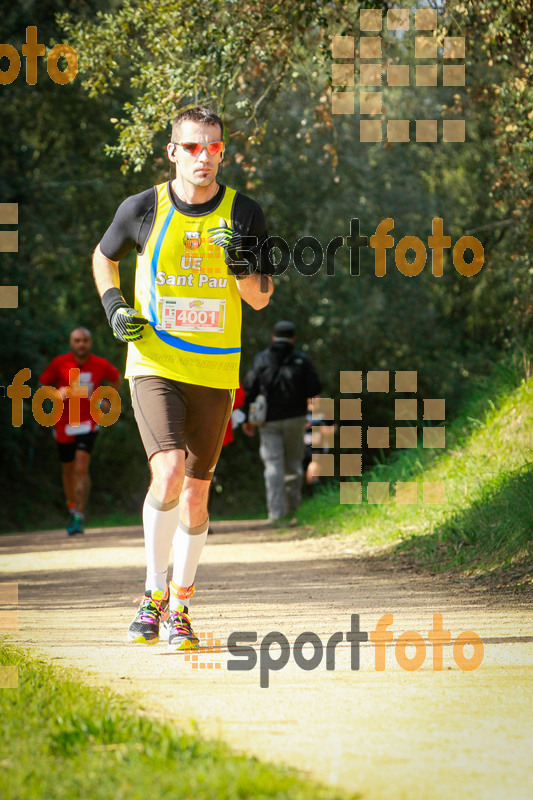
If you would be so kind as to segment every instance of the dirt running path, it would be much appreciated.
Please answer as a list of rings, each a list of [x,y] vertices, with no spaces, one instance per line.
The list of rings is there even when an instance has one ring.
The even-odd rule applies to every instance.
[[[150,648],[125,644],[125,633],[135,609],[131,599],[143,592],[143,546],[141,528],[93,529],[71,541],[62,530],[0,537],[0,582],[15,581],[19,583],[19,629],[12,637],[16,643],[37,649],[56,662],[81,669],[88,680],[137,697],[150,714],[168,716],[186,728],[194,719],[202,736],[216,736],[263,759],[289,763],[317,779],[361,793],[363,800],[528,799],[532,798],[531,752],[533,636],[532,605],[513,597],[499,597],[464,581],[430,577],[377,564],[357,551],[357,545],[345,539],[305,540],[264,530],[259,523],[218,523],[205,549],[197,577],[198,592],[191,610],[196,631],[213,631],[224,646],[231,631],[258,631],[258,642],[273,629],[282,632],[291,644],[290,660],[283,670],[270,673],[270,688],[259,688],[259,667],[249,671],[227,671],[228,651],[199,653],[198,664],[221,662],[221,668],[195,667],[180,654],[169,653],[164,642]],[[426,640],[434,612],[440,612],[453,639],[464,630],[475,630],[484,641],[484,659],[478,670],[467,672],[456,667],[451,644],[443,646],[444,670],[434,672],[429,645],[424,665],[416,671],[403,671],[396,661],[394,644],[386,647],[386,670],[376,672],[374,645],[362,643],[360,671],[350,669],[350,646],[346,639],[337,646],[335,671],[325,671],[325,659],[311,672],[296,666],[291,648],[299,632],[314,631],[325,645],[332,633],[349,630],[351,613],[359,614],[362,631],[372,631],[378,619],[387,612],[394,613],[393,638],[408,630],[418,631]]]

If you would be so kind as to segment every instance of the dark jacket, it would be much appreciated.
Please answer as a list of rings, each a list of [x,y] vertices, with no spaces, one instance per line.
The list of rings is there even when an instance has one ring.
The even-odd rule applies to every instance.
[[[256,355],[243,383],[243,387],[246,393],[246,400],[242,410],[247,416],[250,403],[262,392],[267,398],[267,422],[307,415],[307,399],[316,396],[322,389],[322,384],[310,358],[305,354],[295,349],[292,343],[285,341],[274,341],[269,348]]]

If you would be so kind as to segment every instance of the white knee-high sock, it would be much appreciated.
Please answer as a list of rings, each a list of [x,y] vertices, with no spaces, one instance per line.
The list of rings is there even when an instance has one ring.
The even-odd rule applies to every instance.
[[[178,500],[167,503],[162,503],[154,498],[152,494],[148,491],[143,508],[143,518],[146,562],[147,566],[145,590],[153,591],[160,588],[166,590],[168,566],[173,537],[176,531],[179,521],[179,509]]]
[[[190,528],[180,521],[173,539],[174,561],[172,583],[179,587],[187,588],[193,585],[200,556],[207,537],[209,525],[209,517],[203,524]],[[169,605],[170,611],[178,610],[181,603],[171,590]],[[188,600],[184,605],[189,605]]]

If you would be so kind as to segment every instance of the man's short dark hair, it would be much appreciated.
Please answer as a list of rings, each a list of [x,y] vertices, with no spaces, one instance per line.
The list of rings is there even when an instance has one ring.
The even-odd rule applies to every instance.
[[[200,124],[217,125],[220,127],[221,135],[221,139],[223,139],[224,133],[224,127],[222,119],[213,111],[205,107],[194,107],[179,114],[173,121],[171,141],[176,142],[179,140],[179,129],[182,122],[189,120]]]

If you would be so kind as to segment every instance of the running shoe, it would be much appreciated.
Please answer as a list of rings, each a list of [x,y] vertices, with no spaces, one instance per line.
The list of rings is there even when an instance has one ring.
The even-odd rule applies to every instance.
[[[190,617],[187,612],[187,607],[183,607],[183,610],[171,611],[165,623],[166,630],[168,631],[168,648],[174,651],[183,650],[198,649],[199,645],[199,639],[192,629]]]
[[[84,515],[80,512],[74,511],[70,511],[70,515],[69,520],[67,524],[67,532],[70,537],[78,533],[84,534]]]
[[[147,590],[143,597],[137,598],[134,602],[140,601],[139,607],[134,619],[129,627],[127,636],[129,640],[136,643],[155,644],[159,641],[159,630],[162,619],[167,612],[168,606],[169,591],[167,586],[167,590]]]

